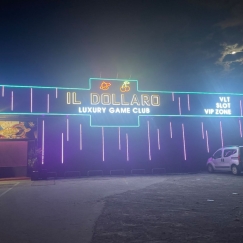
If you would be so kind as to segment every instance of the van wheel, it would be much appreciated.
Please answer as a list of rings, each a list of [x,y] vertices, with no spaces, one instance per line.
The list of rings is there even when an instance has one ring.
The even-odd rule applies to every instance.
[[[232,165],[231,170],[233,175],[239,175],[240,174],[240,170],[239,169],[236,165]]]
[[[214,170],[213,166],[209,164],[207,167],[207,169],[209,173],[213,173],[214,171]]]

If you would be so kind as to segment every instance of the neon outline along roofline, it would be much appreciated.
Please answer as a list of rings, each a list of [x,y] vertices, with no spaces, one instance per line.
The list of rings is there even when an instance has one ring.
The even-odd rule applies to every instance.
[[[101,78],[90,78],[89,81],[89,87],[87,88],[70,88],[66,87],[44,86],[32,86],[14,85],[10,85],[0,84],[0,87],[5,87],[22,88],[26,88],[53,89],[72,90],[91,90],[91,80],[113,81],[123,81],[136,82],[137,90],[137,92],[148,92],[161,93],[172,94],[170,93],[179,94],[205,94],[224,95],[233,95],[238,96],[242,95],[243,97],[243,93],[234,93],[216,92],[196,92],[188,91],[190,92],[182,91],[172,91],[146,90],[142,90],[138,89],[138,80],[123,79],[119,79]]]

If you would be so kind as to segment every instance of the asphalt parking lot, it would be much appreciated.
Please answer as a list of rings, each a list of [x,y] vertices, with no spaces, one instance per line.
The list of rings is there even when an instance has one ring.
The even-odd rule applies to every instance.
[[[66,179],[39,181],[0,181],[0,243],[11,243],[68,242],[94,243],[103,242],[109,243],[136,242],[229,242],[243,242],[243,176],[234,176],[230,174],[184,174],[153,176],[138,176],[96,177],[72,179]]]

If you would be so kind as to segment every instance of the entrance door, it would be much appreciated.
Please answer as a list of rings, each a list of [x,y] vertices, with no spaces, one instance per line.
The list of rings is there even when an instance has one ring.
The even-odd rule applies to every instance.
[[[0,141],[0,177],[15,177],[26,176],[27,174],[27,155],[28,141],[9,141],[4,140],[6,141]]]

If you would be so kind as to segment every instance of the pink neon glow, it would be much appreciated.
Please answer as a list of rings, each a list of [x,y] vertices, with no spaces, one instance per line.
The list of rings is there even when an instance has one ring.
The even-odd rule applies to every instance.
[[[13,111],[13,90],[11,93],[11,111]]]
[[[239,118],[239,123],[240,131],[240,135],[242,138],[242,127],[241,120]]]
[[[242,115],[242,101],[240,99],[240,107],[241,117]]]
[[[188,93],[187,95],[188,107],[189,112],[190,110],[190,98]]]
[[[67,117],[67,141],[69,141],[69,119]]]
[[[49,113],[49,94],[47,94],[47,113]]]
[[[183,138],[183,142],[184,156],[184,160],[186,160],[186,148],[185,141],[184,128],[184,124],[182,124],[182,128]]]
[[[174,101],[174,93],[172,93],[172,101]]]
[[[2,86],[2,97],[4,97],[4,86]]]
[[[56,98],[58,98],[58,89],[56,87]]]
[[[126,132],[126,153],[127,161],[129,161],[129,148],[128,139],[128,135]]]
[[[151,160],[151,151],[150,138],[150,130],[149,121],[147,121],[148,131],[148,144],[149,156],[149,160]]]
[[[160,151],[160,136],[159,129],[157,129],[157,133],[158,141],[158,148]]]
[[[201,122],[202,130],[202,137],[204,140],[204,126],[203,122]]]
[[[223,137],[222,124],[220,120],[220,128],[221,140],[222,148],[224,146]]]
[[[105,161],[104,150],[104,127],[102,127],[102,157],[103,161]]]
[[[43,165],[44,163],[44,119],[42,122],[42,150],[41,153],[42,151],[41,155],[41,160]]]
[[[30,96],[31,102],[31,106],[30,109],[32,114],[32,107],[33,93],[33,89],[31,87],[31,89],[30,92],[31,90],[30,94],[31,98]]]
[[[61,152],[61,162],[63,165],[64,161],[64,143],[63,132],[62,134],[62,142],[61,147],[62,145]]]
[[[181,116],[181,106],[180,97],[178,97],[179,107],[179,113]]]
[[[209,144],[208,133],[206,129],[206,136],[207,150],[208,154],[209,152]]]
[[[172,123],[170,121],[170,136],[172,139]]]
[[[80,123],[80,150],[82,150],[82,125]]]
[[[120,127],[118,127],[118,131],[119,139],[119,150],[121,150],[121,142],[120,131]]]

